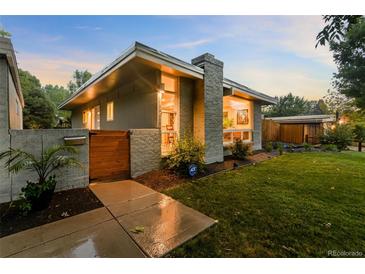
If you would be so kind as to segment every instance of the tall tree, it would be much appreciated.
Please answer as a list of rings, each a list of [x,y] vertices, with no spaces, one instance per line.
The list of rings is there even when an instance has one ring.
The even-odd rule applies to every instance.
[[[54,106],[46,94],[42,89],[40,82],[35,76],[31,75],[28,71],[24,71],[19,68],[19,76],[25,103],[25,106],[23,112],[23,127],[27,129],[52,128],[55,122],[55,110]]]
[[[324,16],[324,19],[327,24],[323,30],[317,35],[317,45],[319,44],[324,45],[327,41],[330,46],[330,50],[333,54],[334,59],[339,72],[334,74],[334,80],[333,85],[339,92],[350,98],[354,98],[354,104],[360,108],[365,109],[365,21],[363,16]]]
[[[68,84],[68,88],[71,92],[72,93],[76,91],[79,88],[92,77],[92,74],[87,70],[81,71],[83,70],[75,70],[73,74],[73,80],[71,80]]]
[[[290,94],[284,96],[280,96],[278,99],[278,103],[275,105],[270,106],[265,109],[264,110],[264,114],[270,117],[289,116],[291,116],[307,114],[310,112],[310,103],[302,97],[296,96],[295,97],[292,93],[288,93]]]
[[[67,89],[61,86],[48,84],[43,87],[44,92],[45,92],[53,104],[55,109],[56,109],[56,118],[57,122],[56,126],[59,126],[65,122],[70,120],[71,116],[71,112],[70,111],[60,110],[57,109],[59,105],[71,95],[71,92]]]
[[[356,24],[361,20],[363,16],[359,15],[326,15],[322,17],[326,24],[322,31],[320,31],[316,38],[317,42],[316,47],[319,45],[324,45],[331,42],[339,42],[343,40],[346,34],[352,26]]]

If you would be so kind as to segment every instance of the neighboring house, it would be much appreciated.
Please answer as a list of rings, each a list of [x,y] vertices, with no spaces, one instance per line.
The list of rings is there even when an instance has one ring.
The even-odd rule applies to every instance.
[[[18,70],[16,59],[13,47],[10,39],[6,38],[0,37],[0,129],[4,130],[13,129],[23,129],[23,113],[24,101],[22,93],[19,79]]]
[[[88,128],[92,130],[120,130],[143,129],[158,129],[160,136],[158,158],[172,150],[174,141],[180,136],[189,134],[206,145],[206,151],[205,155],[207,163],[223,161],[223,145],[232,143],[236,138],[253,144],[254,149],[261,149],[261,105],[276,104],[276,99],[262,93],[253,90],[243,85],[223,77],[223,62],[217,59],[211,54],[207,53],[193,59],[191,64],[137,42],[132,45],[121,56],[95,75],[81,87],[69,98],[60,105],[60,109],[72,111],[72,128]],[[152,144],[146,144],[146,150]],[[133,151],[131,157],[133,163]]]
[[[263,141],[280,141],[288,143],[301,144],[305,142],[313,144],[318,144],[320,137],[325,129],[330,127],[335,124],[336,120],[335,115],[307,115],[303,116],[274,117],[265,118],[263,126]]]

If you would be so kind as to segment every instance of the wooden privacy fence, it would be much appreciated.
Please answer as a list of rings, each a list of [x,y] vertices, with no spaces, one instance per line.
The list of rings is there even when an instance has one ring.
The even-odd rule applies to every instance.
[[[306,142],[312,144],[318,144],[321,136],[323,132],[323,123],[310,123],[306,124],[302,123],[292,124],[278,123],[268,119],[264,119],[262,125],[262,136],[263,142],[278,141],[287,143],[300,144]]]
[[[271,120],[262,120],[262,140],[267,142],[272,141],[279,141],[280,137],[280,124],[275,122]]]
[[[89,168],[89,172],[90,180],[99,180],[97,181],[116,179],[126,179],[130,177],[130,146],[129,131],[115,131],[93,130],[90,131]]]

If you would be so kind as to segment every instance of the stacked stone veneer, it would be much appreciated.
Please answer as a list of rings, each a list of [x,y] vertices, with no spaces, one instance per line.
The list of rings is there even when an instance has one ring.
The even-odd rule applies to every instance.
[[[206,163],[220,162],[223,161],[223,94],[223,62],[219,60],[215,59],[214,55],[207,53],[191,60],[193,64],[204,69],[204,82],[203,86],[204,102],[204,142],[206,146],[205,157]]]
[[[76,157],[81,163],[83,167],[70,167],[64,168],[55,172],[57,182],[56,191],[64,190],[74,188],[79,188],[87,186],[89,183],[89,137],[88,130],[84,129],[48,129],[44,130],[10,130],[8,134],[7,130],[1,133],[0,144],[0,151],[4,151],[10,147],[14,149],[22,149],[39,157],[41,155],[42,145],[44,150],[53,145],[64,143],[64,137],[86,136],[85,144],[76,146],[78,153]],[[17,174],[11,174],[9,175],[2,165],[0,168],[0,202],[5,202],[18,198],[22,187],[26,185],[26,180],[36,181],[36,173],[29,171],[22,171]]]
[[[262,120],[261,103],[256,101],[254,103],[254,122],[253,141],[253,148],[254,150],[258,150],[262,149]]]
[[[130,163],[131,177],[133,178],[138,176],[149,171],[159,169],[161,161],[161,136],[160,129],[130,129]]]

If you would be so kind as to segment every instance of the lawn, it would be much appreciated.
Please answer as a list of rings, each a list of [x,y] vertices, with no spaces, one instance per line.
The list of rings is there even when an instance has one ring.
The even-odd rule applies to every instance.
[[[327,257],[329,250],[361,252],[365,257],[365,153],[350,152],[336,153],[312,153],[290,153],[255,165],[215,175],[185,184],[177,188],[166,190],[165,193],[187,205],[204,213],[213,218],[219,220],[217,224],[167,255],[173,257]]]

